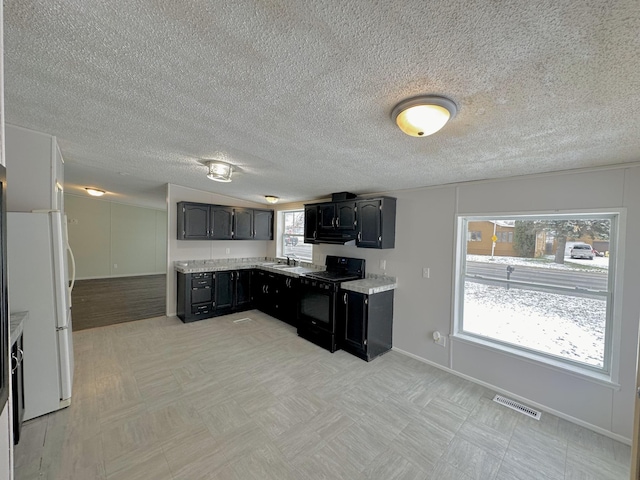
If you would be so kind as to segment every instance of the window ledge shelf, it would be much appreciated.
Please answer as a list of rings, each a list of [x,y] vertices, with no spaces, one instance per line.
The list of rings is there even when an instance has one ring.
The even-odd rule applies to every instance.
[[[505,345],[462,333],[458,333],[451,336],[451,340],[471,345],[488,350],[530,363],[541,367],[546,368],[570,375],[581,379],[607,387],[617,391],[621,388],[620,384],[614,381],[609,374],[598,372],[561,361],[544,355],[522,350]]]

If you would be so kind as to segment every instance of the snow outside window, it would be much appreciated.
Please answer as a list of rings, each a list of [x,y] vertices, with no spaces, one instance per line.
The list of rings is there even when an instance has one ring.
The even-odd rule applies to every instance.
[[[459,217],[459,266],[456,334],[472,340],[476,339],[510,351],[522,351],[537,358],[548,358],[603,373],[610,373],[611,355],[613,287],[613,262],[618,214],[564,214],[554,215],[495,217]],[[577,243],[593,245],[595,241],[608,256],[598,252],[591,258],[571,258],[571,247]],[[495,232],[498,227],[502,234],[485,235],[481,244],[473,238],[476,231]]]
[[[282,256],[290,256],[299,260],[312,261],[312,244],[304,244],[304,210],[295,210],[293,211],[285,211],[281,212],[281,219],[283,223],[282,252]]]

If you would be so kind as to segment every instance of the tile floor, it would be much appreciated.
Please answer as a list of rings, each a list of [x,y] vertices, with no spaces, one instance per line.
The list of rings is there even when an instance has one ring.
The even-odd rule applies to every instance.
[[[25,423],[22,440],[15,450],[16,480],[167,479],[197,480],[202,479],[347,479],[528,480],[555,479],[628,479],[630,447],[545,413],[539,422],[491,402],[494,392],[392,351],[368,364],[342,351],[332,354],[300,338],[291,327],[257,311],[251,311],[183,325],[178,319],[163,317],[81,331],[74,333],[76,366],[73,403],[69,408]],[[246,316],[252,320],[233,323]]]

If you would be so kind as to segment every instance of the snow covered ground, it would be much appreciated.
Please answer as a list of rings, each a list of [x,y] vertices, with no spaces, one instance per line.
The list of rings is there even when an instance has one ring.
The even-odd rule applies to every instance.
[[[593,271],[602,271],[602,269],[608,269],[609,263],[609,257],[596,257],[592,260],[580,259],[571,259],[569,256],[565,257],[565,264],[557,264],[553,262],[553,256],[546,256],[542,258],[535,259],[518,257],[496,256],[492,257],[487,255],[467,255],[467,261],[494,263],[536,267],[563,270],[572,270],[589,271],[583,267],[593,267]]]
[[[549,354],[558,356],[599,367],[603,367],[606,314],[606,300],[578,297],[550,293],[488,285],[467,281],[465,285],[464,308],[464,330]],[[586,271],[582,265],[593,265],[597,271],[608,268],[608,258],[598,257],[592,261],[565,259],[566,264],[541,263],[533,259],[525,259],[510,257],[494,257],[494,262],[548,268],[571,269]],[[490,261],[488,256],[467,255],[468,261]]]

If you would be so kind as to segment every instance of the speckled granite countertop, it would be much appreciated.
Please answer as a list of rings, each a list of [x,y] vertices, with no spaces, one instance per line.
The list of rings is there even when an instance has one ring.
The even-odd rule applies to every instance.
[[[364,279],[346,282],[341,283],[340,287],[345,290],[361,293],[369,295],[395,289],[397,288],[396,277],[373,275]]]
[[[288,266],[282,263],[278,263],[278,259],[262,257],[253,257],[251,258],[244,258],[213,260],[200,260],[178,261],[174,262],[175,271],[186,274],[191,273],[211,272],[257,268],[267,271],[297,278],[303,274],[315,271],[321,271],[325,268],[302,261],[300,266]],[[395,277],[371,274],[364,279],[341,283],[341,288],[352,291],[369,295],[395,289],[397,285]]]
[[[10,342],[12,346],[15,343],[23,331],[24,322],[28,319],[28,312],[16,312],[10,314]]]
[[[183,273],[194,273],[224,271],[256,268],[297,278],[302,274],[320,270],[315,265],[303,262],[298,266],[289,266],[284,263],[278,263],[277,259],[271,259],[262,257],[254,258],[225,259],[219,260],[202,260],[176,261],[174,264],[176,271]]]

